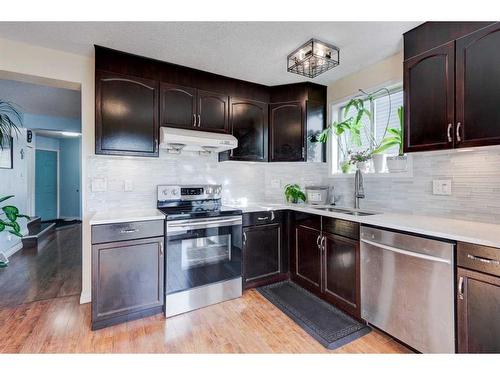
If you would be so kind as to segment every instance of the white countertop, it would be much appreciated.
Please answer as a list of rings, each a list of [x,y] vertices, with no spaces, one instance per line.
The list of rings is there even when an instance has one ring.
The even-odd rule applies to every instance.
[[[95,213],[90,220],[90,225],[94,225],[107,224],[129,222],[139,221],[160,220],[164,220],[165,216],[162,212],[155,208],[153,209],[129,210],[117,210],[101,212]]]
[[[325,206],[316,206],[301,204],[258,203],[243,206],[233,205],[229,206],[240,209],[244,212],[251,212],[287,209],[340,219],[418,234],[500,248],[500,225],[430,216],[404,214],[384,213],[368,216],[356,216],[335,212],[331,212],[318,209]],[[166,217],[160,210],[154,209],[108,211],[96,213],[90,220],[91,225],[153,220],[162,220]]]
[[[405,214],[381,213],[369,216],[356,216],[335,212],[331,212],[318,209],[319,206],[315,207],[311,205],[301,204],[285,204],[264,203],[260,204],[252,204],[240,207],[236,206],[246,212],[267,211],[272,210],[287,209],[341,219],[366,224],[418,234],[452,240],[459,241],[500,248],[500,225],[479,222],[460,220],[429,216]],[[363,211],[372,212],[374,211],[360,209]],[[334,208],[343,208],[334,206]]]

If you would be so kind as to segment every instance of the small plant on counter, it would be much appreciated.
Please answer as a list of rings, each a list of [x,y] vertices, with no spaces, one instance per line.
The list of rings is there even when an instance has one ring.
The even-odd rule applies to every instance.
[[[18,208],[12,205],[7,205],[2,207],[1,206],[0,220],[0,232],[6,230],[6,228],[10,228],[8,232],[18,237],[22,237],[21,228],[16,219],[23,218],[29,219],[30,217],[26,215],[20,214]],[[9,195],[11,196],[0,197],[0,203],[14,197],[13,195]],[[7,262],[3,261],[0,261],[0,268],[3,268],[7,266]],[[1,216],[5,216],[7,220],[4,220]]]
[[[300,199],[301,200],[305,202],[306,198],[305,193],[301,190],[299,185],[297,184],[286,184],[284,192],[287,203],[298,203]]]
[[[367,149],[350,154],[349,163],[353,165],[360,163],[369,161],[372,157],[372,153],[371,151]]]

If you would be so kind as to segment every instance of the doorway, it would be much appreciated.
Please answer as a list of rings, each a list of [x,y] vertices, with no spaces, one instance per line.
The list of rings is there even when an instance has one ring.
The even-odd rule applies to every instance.
[[[58,188],[59,184],[58,179],[59,161],[59,155],[58,151],[38,149],[37,148],[35,158],[35,215],[41,218],[42,221],[54,220],[59,218],[59,210],[58,203],[59,199]]]

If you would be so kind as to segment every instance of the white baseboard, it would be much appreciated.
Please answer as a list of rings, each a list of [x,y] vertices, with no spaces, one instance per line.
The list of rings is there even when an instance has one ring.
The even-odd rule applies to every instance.
[[[15,245],[6,250],[3,251],[3,254],[8,258],[15,254],[15,253],[23,248],[22,240]]]
[[[91,301],[91,292],[89,291],[82,291],[81,293],[80,300],[80,304],[90,303]]]

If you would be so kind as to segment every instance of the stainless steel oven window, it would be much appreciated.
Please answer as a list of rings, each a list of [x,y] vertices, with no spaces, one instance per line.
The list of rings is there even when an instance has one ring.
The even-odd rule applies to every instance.
[[[181,266],[182,270],[186,270],[198,267],[202,267],[207,265],[220,263],[227,261],[231,261],[231,234],[224,235],[217,235],[200,238],[186,239],[182,240],[181,249]]]

